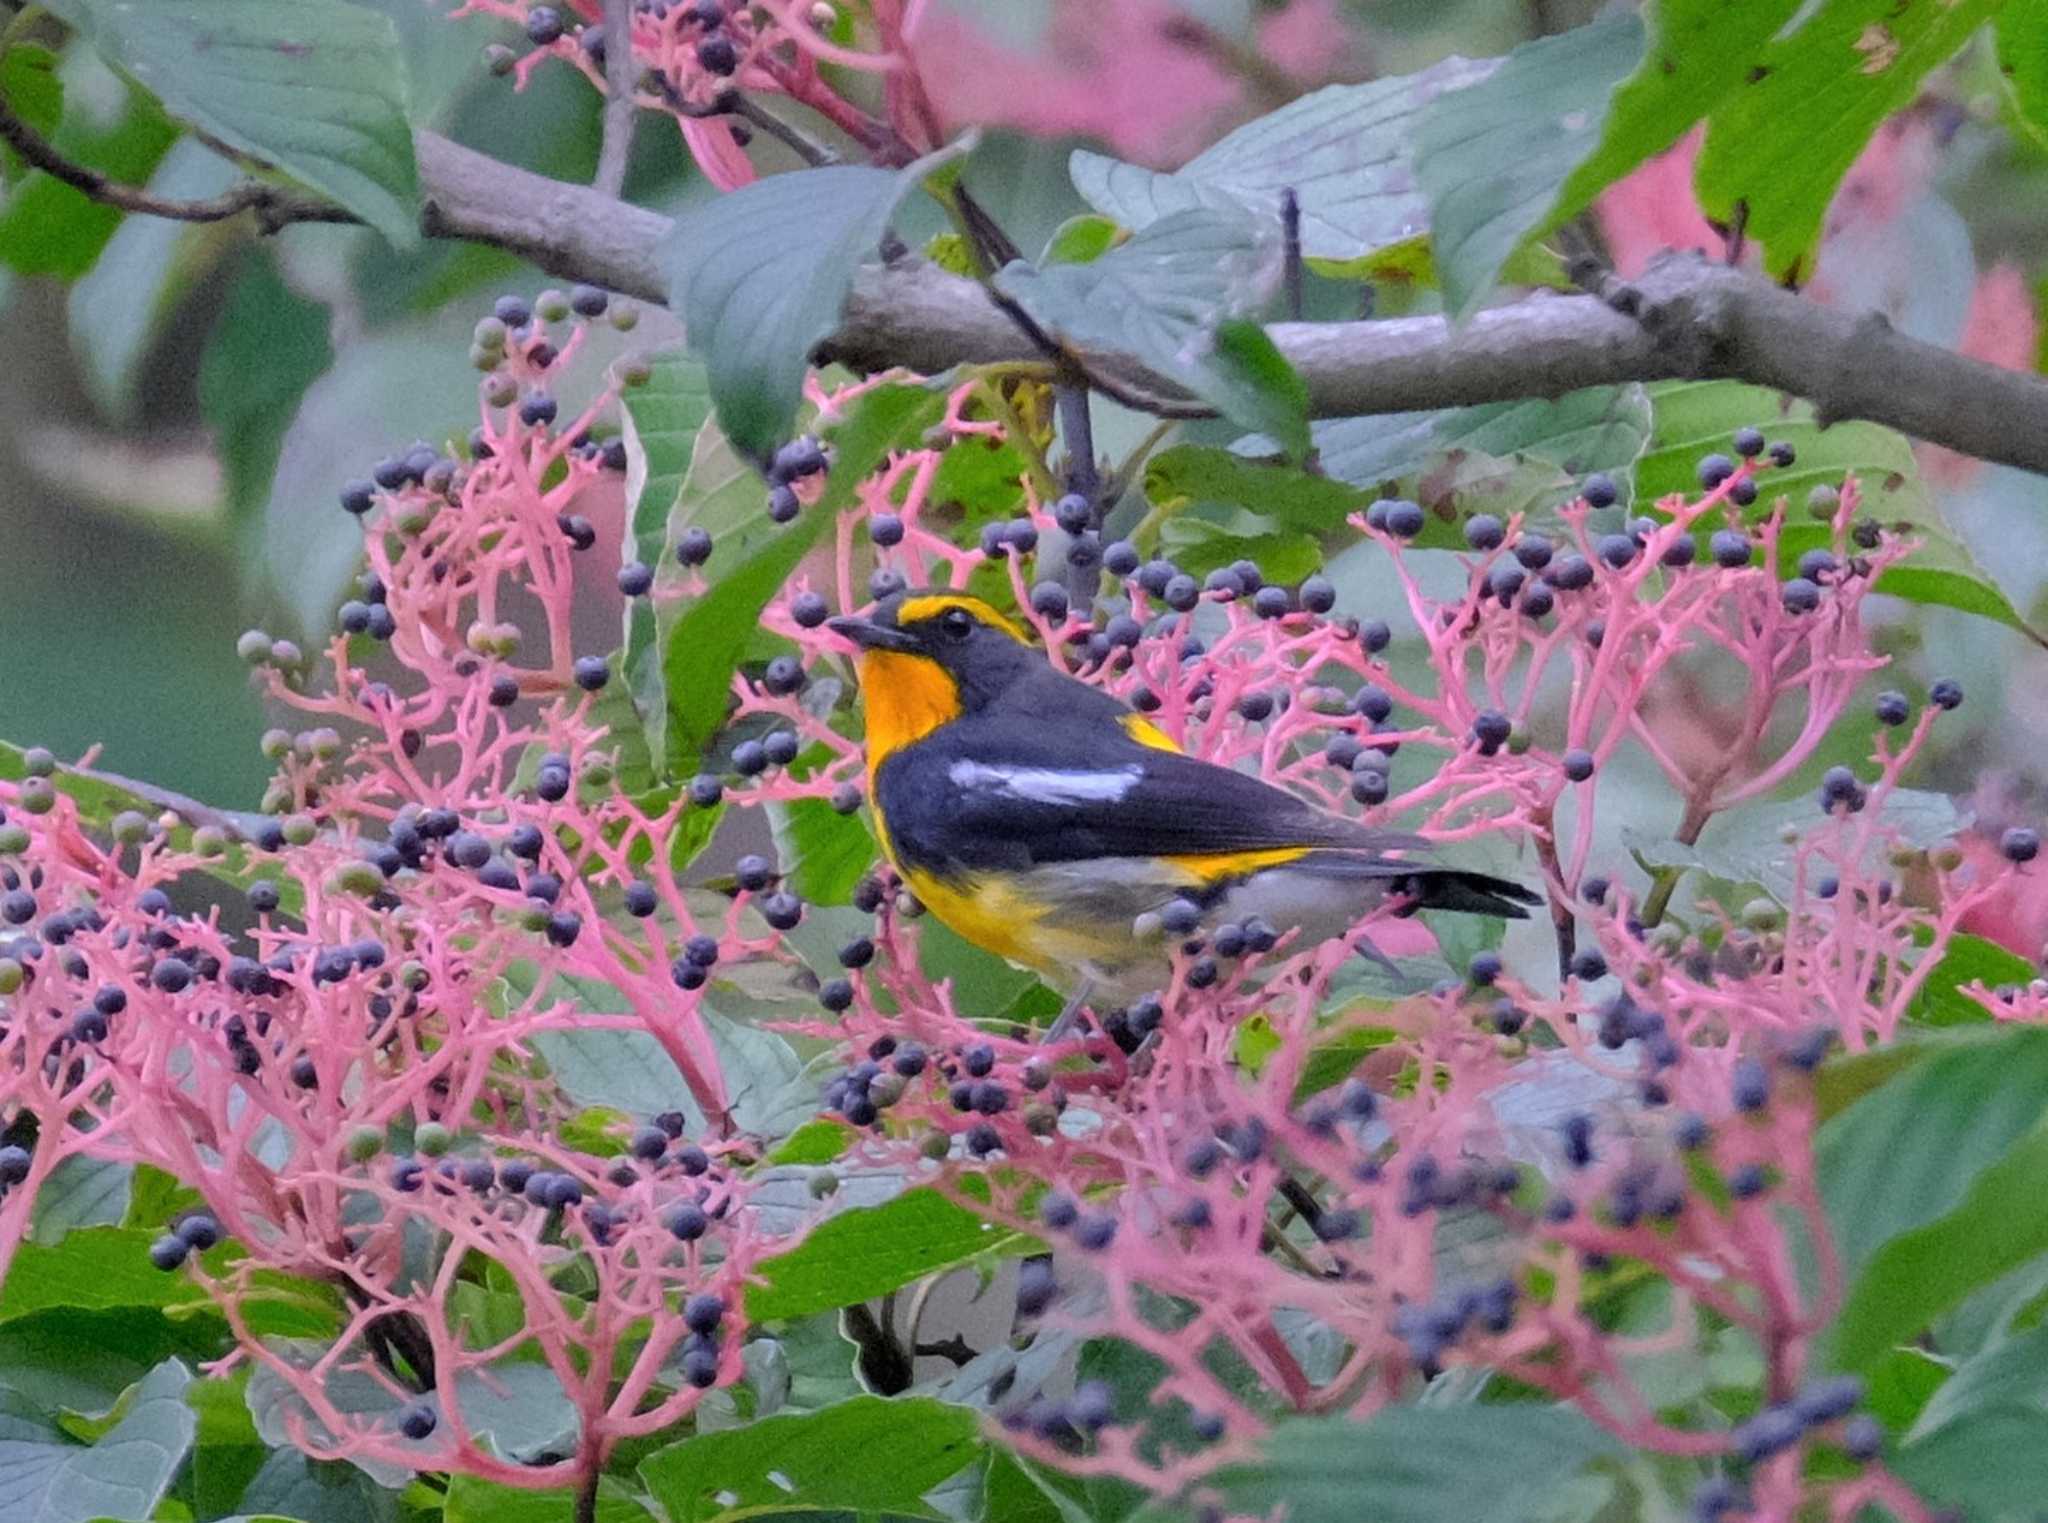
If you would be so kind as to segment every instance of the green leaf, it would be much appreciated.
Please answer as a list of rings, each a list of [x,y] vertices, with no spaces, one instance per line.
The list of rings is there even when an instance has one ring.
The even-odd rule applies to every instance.
[[[86,32],[106,59],[155,94],[167,110],[238,150],[277,167],[347,209],[403,249],[418,243],[417,177],[412,148],[404,55],[391,20],[365,7],[334,0],[182,0],[177,4],[135,4],[128,0],[51,0],[53,9]]]
[[[1438,94],[1478,81],[1498,65],[1496,60],[1474,61],[1453,57],[1414,74],[1318,90],[1232,132],[1172,174],[1157,172],[1085,151],[1074,152],[1069,169],[1077,190],[1099,211],[1140,231],[1167,217],[1199,207],[1278,218],[1282,192],[1294,189],[1301,207],[1303,255],[1333,274],[1380,249],[1412,238],[1427,226],[1427,205],[1416,182],[1412,145],[1417,120]]]
[[[1162,548],[1183,571],[1199,579],[1211,571],[1241,559],[1255,560],[1266,580],[1278,584],[1296,583],[1319,569],[1323,559],[1322,548],[1311,535],[1294,531],[1240,533],[1200,518],[1178,517],[1169,519],[1162,528]]]
[[[1847,473],[1857,477],[1866,514],[1923,542],[1921,549],[1877,579],[1876,590],[1917,602],[1955,607],[2032,635],[2032,631],[1944,521],[1916,465],[1909,440],[1892,430],[1869,422],[1843,422],[1820,428],[1811,405],[1767,389],[1730,381],[1661,383],[1648,388],[1653,414],[1652,436],[1636,470],[1636,492],[1645,503],[1670,494],[1697,495],[1696,463],[1703,454],[1726,451],[1734,430],[1752,424],[1796,448],[1795,464],[1761,474],[1759,496],[1745,516],[1752,523],[1767,518],[1780,498],[1790,499],[1780,564],[1788,576],[1802,550],[1825,543],[1826,527],[1803,518],[1806,496],[1815,485],[1838,486]]]
[[[459,1473],[450,1478],[442,1523],[559,1523],[574,1516],[576,1497],[571,1490],[538,1491],[498,1485]],[[654,1517],[621,1481],[607,1475],[600,1482],[595,1511],[595,1523],[654,1523]]]
[[[639,561],[656,570],[655,596],[628,599],[624,608],[621,668],[651,754],[668,773],[667,708],[659,651],[666,604],[662,596],[681,575],[670,554],[671,523],[712,409],[708,380],[702,368],[678,348],[651,356],[648,381],[622,393],[623,429],[628,461],[626,491],[630,506],[628,528],[622,539],[622,561]],[[765,519],[759,482],[733,472],[735,499],[742,480]]]
[[[707,569],[719,573],[708,593],[682,609],[664,636],[663,670],[667,696],[667,750],[672,774],[694,772],[705,747],[725,722],[733,675],[756,632],[760,614],[842,510],[853,502],[858,484],[894,450],[910,447],[944,414],[944,395],[920,386],[891,385],[870,391],[832,435],[837,454],[823,497],[792,524],[776,531],[748,553],[715,551]],[[727,487],[708,487],[700,500],[696,486],[697,460],[711,458],[708,453],[693,456],[692,477],[684,492],[686,503],[727,501]],[[765,525],[765,487],[756,481],[747,484]],[[752,543],[742,526],[739,546]]]
[[[189,1317],[173,1318],[154,1308],[89,1311],[55,1308],[0,1321],[0,1390],[17,1393],[44,1413],[109,1414],[119,1406],[123,1395],[157,1365],[175,1356],[196,1362],[217,1357],[228,1347],[224,1323]]]
[[[1601,143],[1570,175],[1548,219],[1552,226],[1584,210],[1601,191],[1651,157],[1668,149],[1727,93],[1740,86],[1756,55],[1798,7],[1798,0],[1746,0],[1733,6],[1725,0],[1652,0],[1643,10],[1649,36],[1634,74],[1614,88],[1607,105]]]
[[[707,1125],[702,1109],[666,1049],[647,1031],[620,1028],[576,1027],[534,1035],[532,1041],[564,1093],[578,1106],[626,1113],[640,1121],[669,1110],[684,1112],[694,1130]],[[773,1142],[816,1114],[815,1091],[804,1079],[802,1060],[779,1034],[705,1009],[701,1013],[721,1062],[731,1123],[739,1130]],[[557,974],[549,996],[572,1001],[584,1010],[617,1014],[634,1009],[621,991],[596,979]],[[506,985],[519,994],[531,987],[532,970],[522,966],[507,974]]]
[[[1952,937],[1909,1008],[1908,1019],[1921,1024],[1938,1027],[1989,1022],[1991,1016],[1983,1005],[1961,993],[1962,986],[1979,981],[1992,991],[2004,985],[2024,986],[2036,975],[2033,963],[1982,937],[1961,933]]]
[[[1824,820],[1810,798],[1767,804],[1754,803],[1714,816],[1697,844],[1689,847],[1667,837],[1624,827],[1623,841],[1648,867],[1685,867],[1731,883],[1759,885],[1781,904],[1792,904],[1798,890],[1798,867],[1794,842],[1820,828]],[[1879,818],[1899,834],[1900,843],[1920,850],[1949,840],[1968,823],[1950,795],[1907,789],[1893,789],[1879,808]]]
[[[1830,1361],[1843,1369],[1860,1370],[1983,1286],[2048,1250],[2048,1129],[2036,1129],[2020,1139],[2004,1156],[1975,1176],[1956,1209],[1923,1227],[1894,1236],[1880,1247],[1854,1282],[1825,1348]]]
[[[1780,32],[1749,53],[1742,84],[1714,105],[1695,177],[1701,206],[1710,218],[1733,225],[1739,218],[1747,236],[1763,248],[1765,268],[1774,278],[1794,280],[1808,276],[1828,205],[1837,186],[1881,121],[1912,102],[1925,75],[1956,52],[1999,8],[1999,0],[1953,0],[1945,4],[1897,6],[1893,0],[1825,0],[1790,30]]]
[[[53,1244],[74,1229],[95,1226],[120,1226],[128,1210],[135,1168],[127,1163],[78,1153],[65,1157],[43,1182],[36,1195],[31,1238],[38,1243]]]
[[[1837,1357],[1849,1368],[1874,1358],[1977,1283],[1980,1265],[1966,1261],[1965,1249],[1974,1247],[1984,1263],[1997,1255],[1996,1223],[1983,1220],[1985,1181],[2008,1175],[2013,1157],[2048,1148],[2039,1129],[2048,1092],[2048,1031],[2020,1028],[2001,1032],[1995,1040],[1962,1044],[1933,1053],[1826,1123],[1817,1137],[1818,1181],[1852,1289],[1834,1336]],[[2024,1190],[1991,1211],[2017,1226],[2028,1222]],[[1923,1264],[1931,1243],[1957,1253],[1954,1262],[1932,1270]],[[1901,1278],[1918,1263],[1930,1282],[1917,1288]],[[2032,1230],[2048,1234],[2048,1207],[2032,1215]]]
[[[173,1359],[157,1367],[135,1387],[124,1417],[96,1443],[82,1446],[59,1429],[0,1400],[0,1516],[29,1523],[80,1523],[99,1518],[139,1519],[152,1517],[191,1445],[198,1421],[183,1397],[192,1377],[182,1362]]]
[[[1145,497],[1156,506],[1172,508],[1191,503],[1223,504],[1263,515],[1289,527],[1317,533],[1338,532],[1350,514],[1365,510],[1372,496],[1341,481],[1292,467],[1257,460],[1231,450],[1212,446],[1178,445],[1152,457],[1145,470]]]
[[[2038,146],[2048,146],[2048,0],[2009,0],[1998,13],[1996,29],[1998,68],[2012,99],[2018,121]]]
[[[798,894],[808,903],[835,905],[849,903],[853,888],[878,858],[875,840],[860,814],[842,815],[825,799],[800,799],[767,806],[779,863]]]
[[[748,1286],[746,1304],[749,1321],[760,1322],[800,1317],[878,1297],[938,1270],[977,1261],[1044,1251],[1038,1240],[991,1222],[927,1186],[903,1193],[878,1206],[849,1208],[825,1221],[791,1251],[763,1261],[757,1268],[762,1282]]]
[[[1908,1437],[1909,1444],[1918,1442],[1956,1422],[1973,1420],[1988,1409],[2011,1406],[2040,1409],[2044,1397],[2048,1397],[2048,1325],[2041,1325],[1998,1341],[1961,1363],[1926,1401]]]
[[[1543,522],[1595,471],[1611,474],[1627,502],[1628,473],[1651,434],[1651,405],[1641,385],[1581,389],[1552,400],[1539,398],[1431,412],[1378,415],[1318,422],[1312,430],[1321,466],[1332,477],[1373,493],[1393,486],[1438,511],[1418,543],[1424,547],[1463,548],[1455,517],[1461,513],[1527,511]]]
[[[806,1123],[795,1130],[768,1156],[767,1163],[778,1165],[820,1165],[832,1162],[841,1156],[854,1139],[853,1130],[843,1123],[827,1119],[818,1119]]]
[[[1124,229],[1112,218],[1091,214],[1084,214],[1066,220],[1053,232],[1038,263],[1042,265],[1060,263],[1089,263],[1105,254],[1124,237]]]
[[[1907,1445],[1893,1458],[1892,1468],[1917,1494],[1936,1507],[1951,1508],[1974,1523],[2019,1523],[2039,1517],[2041,1496],[2048,1493],[2048,1414],[2036,1407],[1998,1406],[1977,1411],[1968,1422],[1949,1426],[1925,1440]]]
[[[204,1294],[185,1276],[155,1270],[146,1253],[157,1232],[104,1226],[73,1230],[55,1244],[23,1242],[0,1289],[0,1323],[57,1307],[86,1311],[194,1306],[207,1302]]]
[[[100,99],[111,90],[122,102],[116,111],[69,110],[50,141],[68,161],[95,169],[122,183],[145,184],[179,133],[154,100],[115,77],[95,55],[74,49],[60,67],[70,99]],[[0,212],[0,261],[20,274],[48,274],[71,280],[90,269],[123,219],[122,213],[39,171],[10,188]]]
[[[1240,318],[1220,323],[1214,335],[1213,365],[1235,398],[1226,409],[1228,415],[1278,441],[1289,460],[1302,460],[1311,448],[1308,418],[1309,399],[1306,384],[1260,325]]]
[[[672,1523],[705,1523],[759,1513],[882,1512],[901,1517],[943,1517],[922,1500],[923,1494],[974,1462],[980,1450],[979,1421],[971,1410],[925,1398],[886,1399],[863,1395],[810,1414],[772,1417],[743,1427],[688,1438],[641,1461],[639,1474]]]
[[[900,204],[929,173],[959,155],[957,146],[928,156],[897,172],[859,166],[827,166],[771,176],[688,209],[677,218],[661,249],[670,280],[671,305],[684,322],[691,348],[705,363],[721,428],[742,453],[763,465],[790,433],[812,347],[837,328],[858,266],[879,260],[879,247]]]
[[[254,510],[268,498],[282,441],[307,389],[333,362],[328,308],[300,297],[281,279],[274,257],[264,250],[246,253],[199,364],[198,395],[201,414],[212,431],[225,473],[229,503],[237,515]]]
[[[1437,97],[1422,113],[1415,130],[1415,178],[1427,199],[1433,251],[1447,310],[1455,322],[1469,315],[1490,293],[1502,268],[1528,237],[1545,232],[1558,221],[1557,205],[1569,177],[1597,147],[1611,90],[1634,68],[1643,51],[1643,27],[1637,16],[1625,13],[1524,44],[1483,80]]]
[[[1462,1523],[1524,1523],[1542,1516],[1546,1502],[1593,1461],[1620,1454],[1620,1444],[1574,1411],[1523,1404],[1493,1406],[1473,1404],[1453,1407],[1391,1407],[1362,1424],[1338,1418],[1284,1422],[1265,1440],[1257,1462],[1226,1467],[1207,1478],[1234,1511],[1264,1515],[1282,1508],[1291,1523],[1434,1523],[1453,1518]],[[1156,1523],[1182,1515],[1159,1506],[1141,1516]]]
[[[1241,339],[1235,357],[1218,352],[1218,327],[1255,311],[1275,292],[1280,271],[1277,223],[1240,212],[1196,208],[1176,213],[1148,226],[1092,263],[1035,268],[1019,260],[996,274],[993,284],[1057,341],[1077,349],[1126,356],[1186,388],[1247,427],[1261,427],[1287,405],[1272,398],[1271,386],[1285,386],[1269,364],[1263,386],[1247,372],[1249,346]]]
[[[57,73],[57,54],[40,44],[20,41],[0,53],[0,96],[14,115],[46,140],[56,131],[63,112],[64,87]],[[29,171],[11,147],[0,145],[0,179],[10,185]]]
[[[268,1451],[240,1497],[237,1509],[244,1515],[289,1518],[295,1523],[396,1523],[400,1516],[399,1493],[381,1485],[358,1467],[345,1462],[315,1460],[288,1446]]]

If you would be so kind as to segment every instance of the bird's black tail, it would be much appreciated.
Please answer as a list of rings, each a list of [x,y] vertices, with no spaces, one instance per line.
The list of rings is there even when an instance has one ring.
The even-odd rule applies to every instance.
[[[1416,898],[1419,908],[1520,919],[1527,918],[1527,907],[1542,903],[1542,897],[1522,885],[1481,872],[1450,869],[1426,869],[1412,875]]]
[[[1482,872],[1444,867],[1369,852],[1339,850],[1317,851],[1293,865],[1340,879],[1368,878],[1386,880],[1391,890],[1411,900],[1416,908],[1489,915],[1504,918],[1527,918],[1527,907],[1542,904],[1542,896],[1520,884]]]

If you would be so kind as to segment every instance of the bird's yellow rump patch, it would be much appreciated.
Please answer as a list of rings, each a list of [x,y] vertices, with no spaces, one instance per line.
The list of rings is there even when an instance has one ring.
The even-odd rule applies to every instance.
[[[1183,748],[1157,725],[1140,715],[1134,713],[1123,716],[1120,721],[1129,736],[1143,746],[1176,754],[1181,753]]]
[[[859,678],[866,710],[867,766],[870,780],[883,760],[897,749],[916,742],[959,716],[961,709],[957,683],[941,664],[921,654],[870,649],[860,657]]]
[[[936,618],[954,608],[963,609],[981,623],[1002,631],[1020,643],[1029,643],[1027,635],[1016,623],[983,599],[963,593],[942,592],[923,595],[907,599],[897,608],[896,621],[899,628]]]
[[[1308,855],[1312,847],[1287,847],[1224,853],[1188,854],[1163,856],[1160,860],[1189,873],[1203,886],[1243,877],[1267,868],[1283,865]]]

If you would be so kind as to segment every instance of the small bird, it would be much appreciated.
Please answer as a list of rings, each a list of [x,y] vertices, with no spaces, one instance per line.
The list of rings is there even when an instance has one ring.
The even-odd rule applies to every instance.
[[[1340,935],[1391,894],[1419,907],[1522,918],[1539,896],[1508,880],[1391,855],[1428,846],[1418,837],[1370,829],[1242,772],[1189,756],[1161,729],[1114,697],[1052,668],[1018,625],[983,600],[952,590],[902,592],[879,603],[870,618],[835,617],[828,627],[860,648],[858,674],[865,701],[870,799],[882,851],[929,912],[968,941],[1038,973],[1079,1003],[1096,995],[1122,1003],[1166,986],[1173,947],[1190,936],[1256,917],[1280,931],[1300,927],[1303,946]]]

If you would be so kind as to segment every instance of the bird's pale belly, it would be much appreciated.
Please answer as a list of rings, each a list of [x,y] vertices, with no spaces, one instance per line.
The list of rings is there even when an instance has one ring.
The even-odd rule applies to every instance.
[[[1173,899],[1202,890],[1203,878],[1190,869],[1164,860],[1097,860],[1039,866],[1018,874],[966,874],[950,879],[915,870],[905,874],[908,885],[931,914],[968,941],[1040,974],[1053,986],[1069,993],[1086,984],[1095,1000],[1127,1001],[1166,986],[1175,939],[1161,932],[1155,916]],[[1295,946],[1310,945],[1344,933],[1376,905],[1387,890],[1385,881],[1335,878],[1306,869],[1278,866],[1249,873],[1214,896],[1202,916],[1202,932],[1256,915],[1281,932],[1300,929]]]

